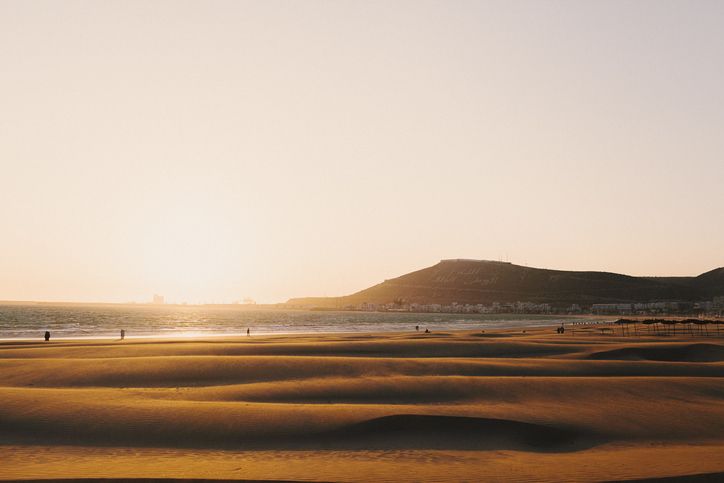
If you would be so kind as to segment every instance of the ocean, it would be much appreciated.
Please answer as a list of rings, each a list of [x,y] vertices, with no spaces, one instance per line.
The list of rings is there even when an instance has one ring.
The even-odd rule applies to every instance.
[[[118,338],[123,328],[127,338],[185,337],[245,335],[247,328],[255,335],[306,333],[383,332],[414,331],[416,326],[433,331],[456,330],[485,330],[507,328],[559,325],[563,322],[567,325],[583,321],[590,323],[598,319],[506,314],[487,315],[479,314],[417,313],[278,310],[243,308],[212,308],[199,306],[75,305],[29,304],[0,304],[0,339],[26,340],[41,339],[46,331],[50,331],[52,339],[65,338]]]

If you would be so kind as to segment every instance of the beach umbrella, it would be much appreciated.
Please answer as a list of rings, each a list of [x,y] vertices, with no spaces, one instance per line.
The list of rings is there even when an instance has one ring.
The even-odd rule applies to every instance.
[[[663,324],[666,327],[667,331],[667,335],[670,335],[671,331],[671,328],[673,328],[673,334],[676,335],[676,329],[675,325],[679,322],[675,320],[659,319],[659,322]]]
[[[622,327],[622,335],[625,336],[628,334],[630,334],[629,329],[629,324],[633,322],[632,321],[628,319],[620,319],[614,322]]]
[[[685,331],[687,326],[693,338],[693,334],[692,325],[695,319],[685,319],[678,322],[680,323],[685,327]]]
[[[655,332],[658,336],[659,335],[658,326],[658,321],[655,319],[646,319],[641,321],[642,324],[646,325],[649,332],[650,332],[650,325],[654,325]]]
[[[706,330],[706,334],[708,337],[708,328],[706,327],[710,322],[709,320],[701,319],[689,319],[691,320],[693,324],[697,324],[699,327],[699,331],[703,336],[702,327]]]

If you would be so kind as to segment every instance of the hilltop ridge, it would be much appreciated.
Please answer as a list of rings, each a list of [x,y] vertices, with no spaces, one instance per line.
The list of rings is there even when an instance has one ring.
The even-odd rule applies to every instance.
[[[364,303],[387,304],[398,300],[422,305],[435,304],[449,305],[453,303],[471,304],[513,303],[517,301],[556,304],[586,304],[627,302],[674,301],[696,302],[724,293],[724,268],[718,268],[695,277],[637,277],[607,272],[583,271],[566,271],[532,268],[499,261],[460,259],[442,260],[435,265],[394,278],[347,296],[332,298],[311,297],[290,299],[287,303],[301,305],[310,304],[329,307],[349,304],[358,305]]]

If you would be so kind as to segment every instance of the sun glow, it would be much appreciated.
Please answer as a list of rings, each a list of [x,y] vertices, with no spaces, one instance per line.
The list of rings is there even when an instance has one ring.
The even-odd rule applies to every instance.
[[[230,283],[242,271],[244,255],[248,253],[239,219],[235,219],[227,214],[203,203],[184,203],[155,218],[149,218],[145,220],[138,243],[138,252],[141,272],[146,280],[158,286],[158,291],[164,291],[169,296],[195,293],[199,296],[219,286]]]

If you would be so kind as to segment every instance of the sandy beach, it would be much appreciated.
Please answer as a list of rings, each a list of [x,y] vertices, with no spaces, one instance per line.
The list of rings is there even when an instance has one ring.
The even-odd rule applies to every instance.
[[[633,480],[662,481],[724,481],[724,336],[709,328],[709,336],[683,334],[662,337],[638,328],[640,336],[623,337],[617,325],[572,326],[561,335],[552,327],[476,332],[339,334],[163,340],[144,339],[0,341],[0,480],[101,479],[148,479],[347,482],[386,481],[592,482]]]

